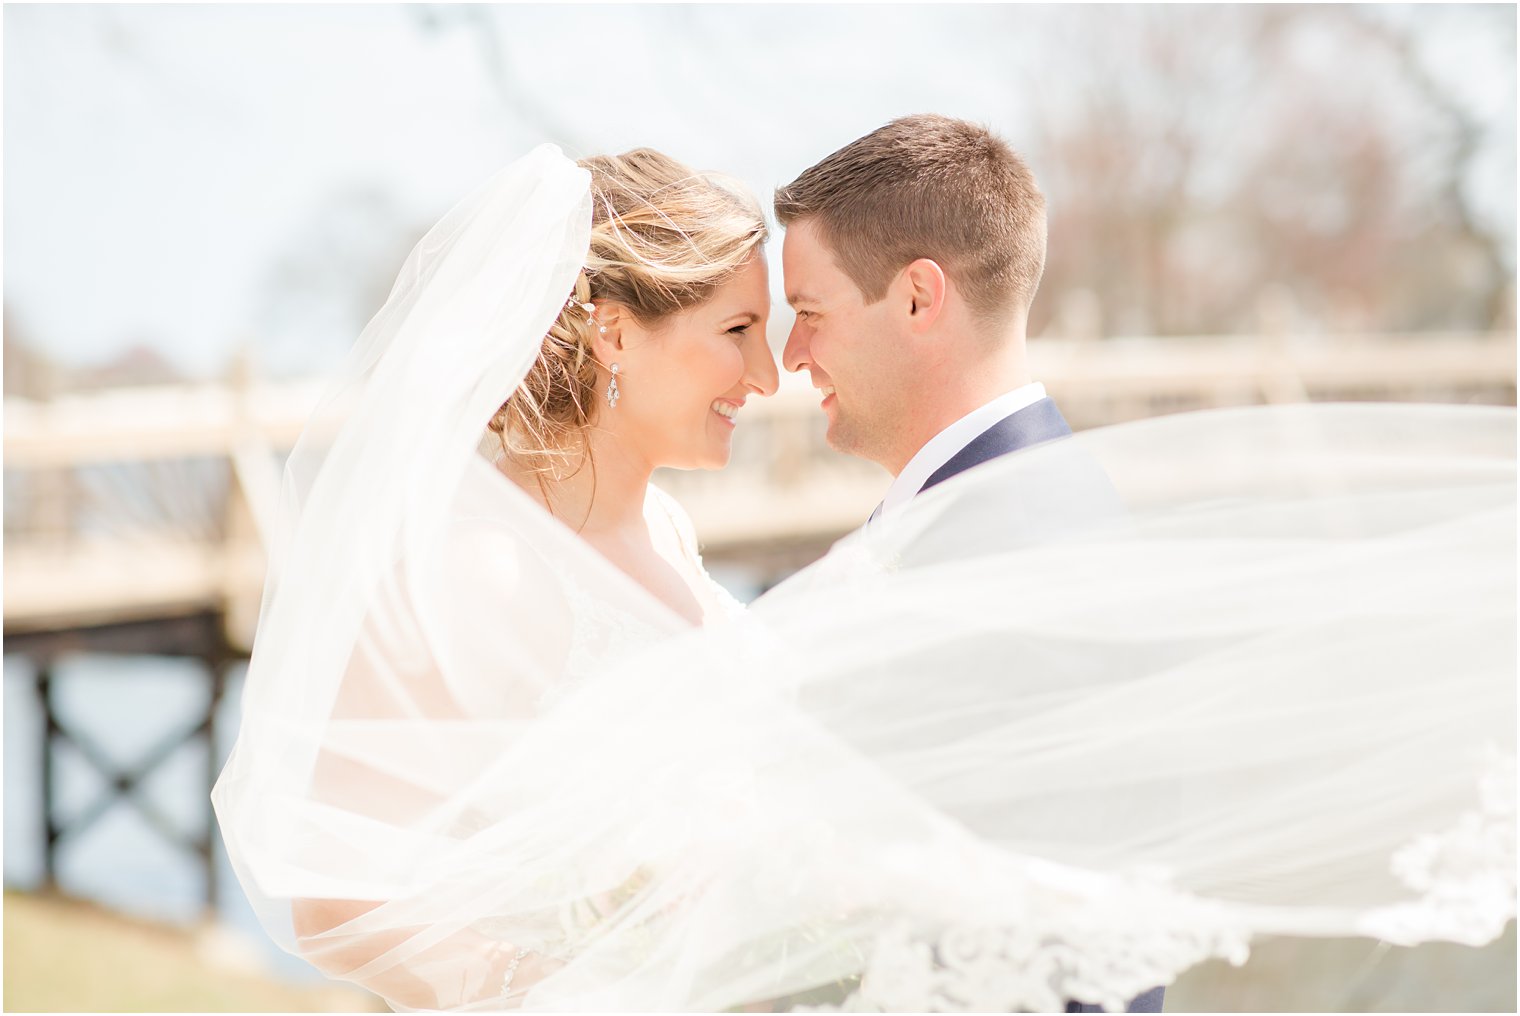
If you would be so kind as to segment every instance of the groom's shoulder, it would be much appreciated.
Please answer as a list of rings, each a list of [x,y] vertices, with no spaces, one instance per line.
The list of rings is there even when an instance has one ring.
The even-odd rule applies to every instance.
[[[1077,535],[1121,520],[1126,515],[1123,503],[1106,471],[1070,433],[988,456],[921,496],[930,519],[903,558],[927,561],[992,554]]]

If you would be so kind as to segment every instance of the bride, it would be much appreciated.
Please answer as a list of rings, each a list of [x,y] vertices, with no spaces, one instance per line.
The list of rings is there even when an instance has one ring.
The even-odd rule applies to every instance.
[[[1059,1009],[1068,998],[1115,1006],[1210,956],[1241,960],[1253,935],[1369,935],[1401,942],[1492,940],[1513,916],[1514,414],[1504,410],[1319,406],[1197,414],[1096,431],[1000,460],[929,490],[744,611],[707,577],[680,506],[648,483],[654,467],[720,468],[745,399],[774,392],[762,214],[737,186],[646,150],[574,163],[543,145],[468,197],[423,238],[292,454],[236,746],[212,794],[233,867],[271,936],[327,973],[368,987],[398,1009],[724,1009],[807,994],[863,1009]],[[1098,470],[1125,506],[1121,516],[1072,526],[1050,480]]]
[[[738,604],[703,571],[692,527],[677,504],[648,482],[655,467],[719,469],[727,463],[734,429],[747,397],[773,395],[779,379],[765,336],[770,302],[763,216],[751,200],[715,177],[699,176],[664,155],[647,149],[585,160],[594,195],[589,255],[570,299],[555,320],[527,377],[489,425],[503,440],[498,467],[549,512],[690,625],[708,623],[733,611]]]

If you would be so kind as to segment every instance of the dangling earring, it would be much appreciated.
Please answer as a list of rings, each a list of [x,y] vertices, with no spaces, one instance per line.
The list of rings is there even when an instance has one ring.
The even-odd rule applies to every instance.
[[[615,409],[617,403],[620,397],[620,391],[618,385],[618,375],[620,371],[620,366],[617,362],[610,365],[611,378],[608,386],[606,390],[606,397],[609,407]]]
[[[608,330],[607,325],[599,322],[595,316],[596,306],[591,302],[582,303],[578,301],[573,296],[567,300],[566,307],[578,307],[586,314],[588,323],[597,325],[599,334],[605,335]],[[607,401],[610,408],[615,408],[620,396],[617,380],[620,369],[619,363],[611,363],[610,368],[611,376],[605,395]]]

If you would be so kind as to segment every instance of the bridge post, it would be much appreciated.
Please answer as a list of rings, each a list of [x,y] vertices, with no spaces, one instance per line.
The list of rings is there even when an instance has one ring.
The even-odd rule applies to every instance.
[[[42,714],[40,807],[44,840],[43,848],[43,889],[49,893],[57,889],[56,846],[61,834],[55,820],[56,778],[53,749],[58,729],[54,711],[53,686],[53,660],[49,655],[36,658],[35,685]]]
[[[221,757],[216,730],[216,716],[225,693],[228,673],[237,657],[224,643],[220,651],[206,660],[209,679],[209,695],[205,716],[198,733],[204,744],[206,753],[206,765],[205,826],[202,839],[196,846],[201,858],[205,881],[204,905],[209,919],[215,916],[220,900],[220,892],[216,845],[221,837],[208,791],[215,783],[220,773]]]
[[[34,683],[41,712],[40,807],[44,840],[42,890],[55,891],[60,887],[59,851],[67,842],[82,835],[118,803],[132,807],[165,842],[190,854],[202,869],[204,889],[202,908],[212,915],[219,900],[217,857],[218,830],[208,794],[219,773],[221,760],[215,723],[232,667],[245,657],[227,638],[224,614],[213,610],[179,618],[120,622],[52,631],[14,631],[6,634],[7,653],[23,655],[34,663]],[[189,723],[170,730],[134,762],[121,764],[100,746],[86,725],[71,725],[57,714],[58,656],[74,652],[178,657],[200,660],[206,675],[207,696],[203,711]],[[206,781],[201,791],[205,820],[187,829],[172,820],[147,794],[148,779],[187,744],[204,746]],[[102,786],[87,806],[62,819],[58,805],[58,746],[65,743],[99,776]]]
[[[1256,305],[1261,339],[1259,390],[1262,398],[1267,404],[1292,404],[1310,401],[1310,395],[1295,364],[1289,346],[1294,327],[1296,304],[1292,290],[1285,285],[1277,284],[1269,287],[1260,294]]]

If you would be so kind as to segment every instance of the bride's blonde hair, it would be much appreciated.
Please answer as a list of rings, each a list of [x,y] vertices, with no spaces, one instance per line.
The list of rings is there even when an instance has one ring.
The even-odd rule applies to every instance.
[[[713,173],[700,173],[653,149],[639,148],[620,155],[593,156],[577,163],[590,172],[593,207],[589,253],[571,294],[576,304],[564,306],[543,341],[539,356],[523,382],[489,423],[512,462],[540,478],[557,478],[579,469],[590,457],[585,435],[599,410],[598,366],[590,345],[595,325],[579,305],[594,300],[614,301],[646,328],[654,328],[676,312],[701,304],[744,266],[769,236],[759,204],[736,180]]]

